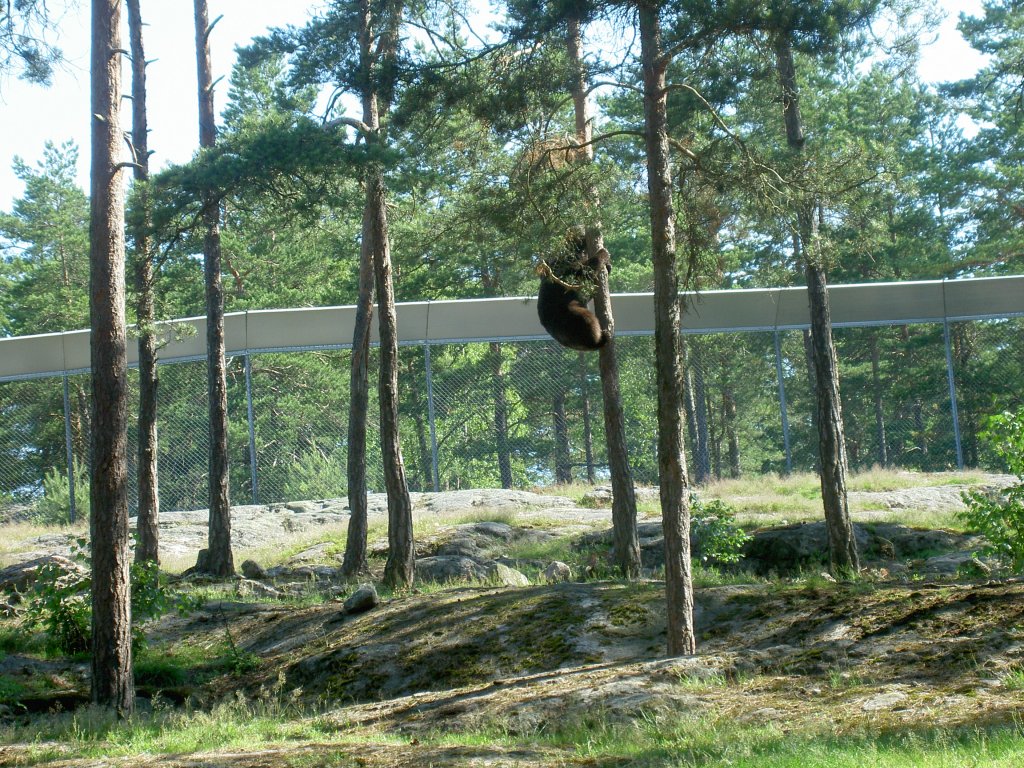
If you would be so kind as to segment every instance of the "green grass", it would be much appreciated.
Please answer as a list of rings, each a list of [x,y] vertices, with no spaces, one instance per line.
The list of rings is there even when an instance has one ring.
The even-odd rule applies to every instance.
[[[955,768],[979,766],[1014,768],[1024,760],[1024,734],[1020,723],[951,729],[924,727],[876,733],[871,727],[837,735],[827,725],[795,729],[774,724],[744,723],[730,717],[642,716],[627,724],[605,712],[595,710],[576,722],[561,722],[524,734],[510,734],[501,721],[469,731],[420,734],[413,743],[426,761],[433,750],[450,747],[553,748],[561,754],[556,764],[757,768],[851,768],[882,766],[889,768]],[[279,688],[257,701],[234,700],[206,712],[161,709],[119,723],[107,711],[92,708],[36,719],[31,726],[13,726],[0,737],[2,743],[36,743],[25,756],[26,764],[40,764],[56,759],[89,759],[143,755],[194,755],[215,750],[254,751],[285,743],[296,748],[305,743],[359,755],[359,744],[410,745],[410,739],[385,728],[361,729],[347,725],[341,717],[324,717],[303,708]],[[727,684],[716,680],[680,680],[681,687],[701,690]]]
[[[1004,673],[1001,679],[1004,686],[1007,690],[1016,691],[1024,691],[1024,666],[1016,665]]]
[[[878,734],[868,732],[838,735],[826,731],[796,731],[776,725],[758,725],[701,717],[642,718],[630,724],[618,724],[599,712],[584,721],[537,734],[531,741],[568,750],[579,758],[597,765],[726,767],[737,768],[862,768],[873,765],[888,768],[960,768],[964,766],[1016,767],[1024,758],[1024,735],[1019,724],[972,729],[924,728]],[[458,734],[437,734],[429,742],[448,745],[485,746],[492,743],[521,743],[525,740],[511,738],[499,725],[490,730]]]
[[[720,498],[737,509],[736,519],[744,528],[819,520],[822,516],[819,478],[813,473],[795,473],[786,477],[773,474],[755,475],[717,481],[696,490],[703,499]],[[974,485],[984,482],[984,476],[978,473],[917,473],[876,468],[850,475],[847,484],[850,492],[876,492],[908,489],[917,487],[951,485]],[[963,523],[957,520],[954,513],[907,509],[881,510],[869,501],[851,499],[851,513],[855,521],[859,518],[864,519],[869,512],[871,521],[898,523],[913,527],[963,530]]]

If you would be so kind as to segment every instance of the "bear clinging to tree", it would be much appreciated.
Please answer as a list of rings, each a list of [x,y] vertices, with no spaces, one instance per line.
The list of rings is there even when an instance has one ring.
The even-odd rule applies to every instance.
[[[587,299],[581,291],[581,281],[594,279],[596,270],[603,268],[611,272],[610,255],[603,247],[595,258],[587,258],[586,238],[580,233],[572,232],[566,238],[566,249],[569,254],[568,258],[544,269],[542,273],[538,302],[538,313],[541,324],[554,339],[567,348],[583,351],[595,350],[607,344],[610,339],[610,332],[602,329],[596,316],[587,307]]]

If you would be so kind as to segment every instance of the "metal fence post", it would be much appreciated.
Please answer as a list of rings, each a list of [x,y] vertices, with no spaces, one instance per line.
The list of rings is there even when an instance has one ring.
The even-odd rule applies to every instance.
[[[435,410],[433,390],[431,355],[431,348],[429,343],[424,343],[425,361],[425,370],[427,390],[428,414],[428,420],[431,443],[432,478],[434,492],[440,492],[438,459],[438,452],[435,423]]]
[[[257,465],[254,418],[252,394],[252,380],[250,356],[247,352],[244,356],[248,430],[250,457],[250,467],[252,494],[252,503],[255,505],[259,504]]]
[[[944,319],[943,323],[948,385],[951,408],[951,415],[952,419],[958,470],[964,470],[964,464],[960,428],[959,423],[958,408],[951,345],[950,329],[948,320]]]
[[[66,371],[63,375],[63,400],[65,427],[65,437],[69,487],[69,522],[73,524],[76,520],[76,499],[75,494],[76,478],[72,440],[70,401],[68,376]]]
[[[792,473],[792,460],[788,417],[786,396],[782,363],[780,336],[779,332],[775,329],[774,338],[775,358],[782,430],[783,434],[786,469],[787,474]]]

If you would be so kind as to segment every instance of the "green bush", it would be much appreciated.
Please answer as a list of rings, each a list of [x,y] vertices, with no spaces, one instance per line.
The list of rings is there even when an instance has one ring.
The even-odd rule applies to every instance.
[[[70,655],[89,651],[91,639],[91,576],[82,551],[85,539],[79,539],[70,563],[52,561],[45,564],[38,570],[27,604],[27,619],[30,624],[44,631],[48,639],[48,644],[52,650]]]
[[[50,561],[39,569],[27,602],[27,619],[30,624],[46,633],[50,650],[70,655],[88,651],[91,646],[91,570],[84,537],[75,540],[71,562]],[[154,562],[131,565],[132,634],[134,647],[139,649],[144,639],[138,624],[165,612],[172,604],[171,594],[160,576],[158,567]]]
[[[284,484],[283,491],[285,498],[293,500],[304,500],[332,498],[344,495],[347,475],[345,452],[339,448],[330,453],[326,453],[314,445],[312,449],[298,456],[290,466]]]
[[[43,487],[43,495],[36,503],[32,516],[34,522],[51,525],[68,524],[71,519],[70,491],[67,474],[56,468],[52,468],[44,474]],[[90,518],[90,490],[88,478],[84,472],[78,472],[75,478],[75,496],[76,518],[86,520]]]
[[[743,545],[751,538],[735,521],[735,508],[718,498],[704,501],[691,494],[691,530],[693,538],[699,543],[702,562],[724,564],[737,562],[741,559]]]
[[[967,527],[984,535],[987,543],[980,553],[995,557],[1014,572],[1024,571],[1024,409],[1015,413],[1006,412],[989,418],[982,437],[1004,461],[1019,482],[999,492],[968,491],[963,494],[967,509],[957,514]]]

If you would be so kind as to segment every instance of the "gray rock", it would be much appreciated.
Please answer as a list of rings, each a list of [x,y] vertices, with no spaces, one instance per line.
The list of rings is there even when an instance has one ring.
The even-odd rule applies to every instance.
[[[0,570],[0,591],[12,591],[23,592],[35,582],[39,570],[43,567],[50,564],[56,565],[65,572],[82,576],[88,575],[86,569],[75,561],[63,556],[54,554],[38,557],[9,566]]]
[[[417,559],[415,564],[416,578],[420,580],[441,583],[456,581],[483,580],[487,579],[489,575],[487,568],[471,558],[457,555],[437,556]]]
[[[507,489],[454,490],[437,494],[419,494],[423,499],[422,507],[428,511],[450,513],[478,509],[501,510],[513,510],[543,508],[572,508],[575,502],[565,497],[540,495],[525,491]]]
[[[863,702],[861,709],[866,712],[889,710],[894,709],[908,698],[907,694],[901,691],[891,691],[893,692],[882,693],[872,696]]]
[[[510,524],[491,521],[483,521],[465,526],[472,532],[481,536],[507,541],[511,540],[515,535],[515,530]]]
[[[928,558],[923,564],[921,570],[927,575],[948,576],[982,577],[991,572],[991,567],[982,560],[978,559],[971,550],[966,551],[960,551]]]
[[[613,500],[612,486],[596,486],[581,497],[580,504],[585,507],[607,507],[611,505]],[[658,488],[642,487],[634,487],[634,498],[638,503],[657,502],[661,496]]]
[[[292,556],[288,560],[288,564],[298,564],[311,563],[317,561],[325,560],[330,558],[329,550],[336,545],[332,542],[329,541],[316,544]]]
[[[344,611],[349,614],[356,614],[368,611],[380,604],[380,599],[375,587],[371,584],[362,584],[351,596],[346,599],[343,605]]]
[[[241,572],[246,579],[255,580],[267,579],[267,571],[255,561],[247,558],[241,565]]]
[[[484,554],[475,539],[468,537],[456,537],[439,546],[436,551],[436,555],[441,556],[458,556],[472,558],[480,558]]]
[[[532,585],[529,578],[521,572],[504,564],[491,561],[486,566],[488,569],[490,578],[495,581],[504,586],[515,587],[524,587]]]
[[[261,582],[247,578],[243,578],[236,584],[236,593],[241,597],[254,597],[268,599],[277,599],[281,597],[281,592],[273,587],[266,585]]]
[[[544,579],[549,583],[556,583],[570,581],[572,578],[572,572],[570,566],[563,562],[559,561],[552,561],[543,572]]]
[[[316,502],[308,501],[294,501],[283,504],[285,508],[297,514],[304,514],[319,511],[322,507],[322,505]]]

